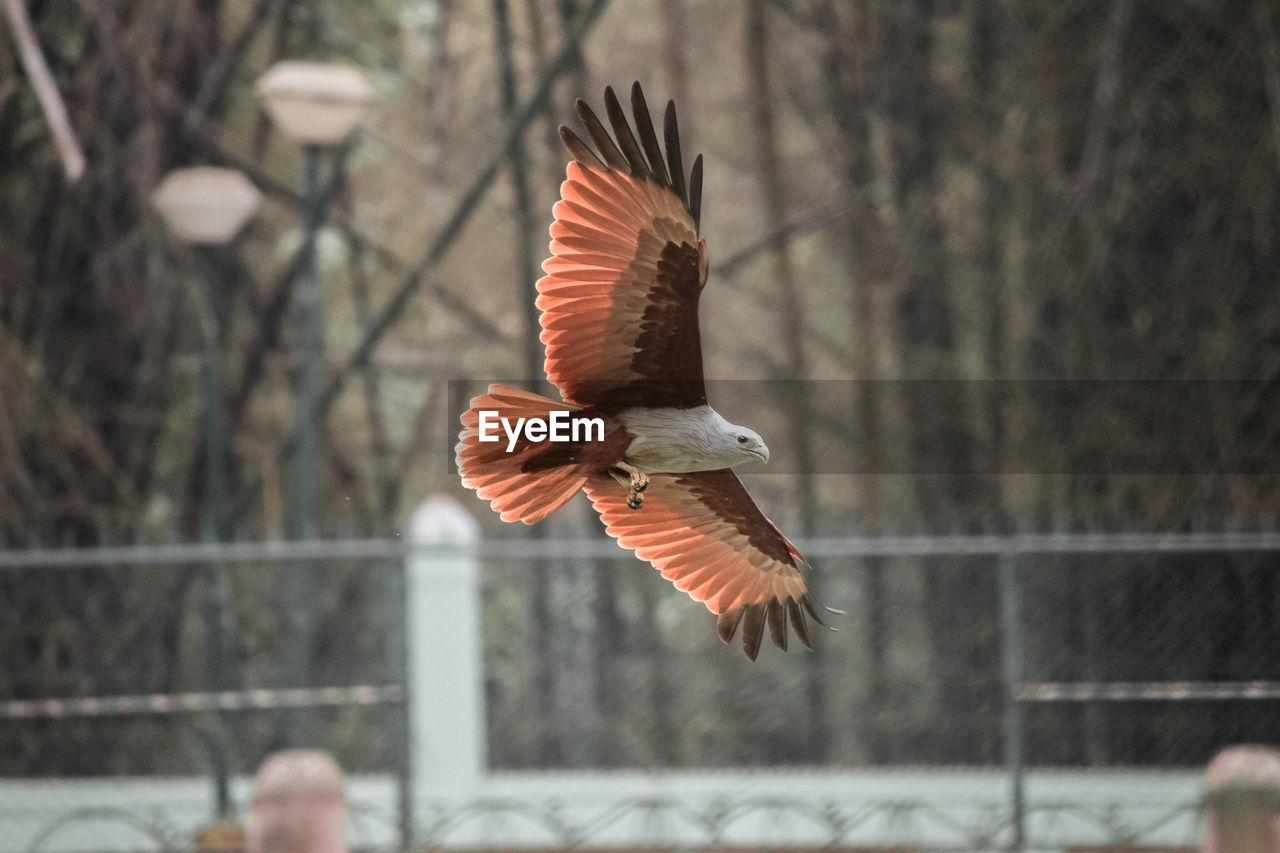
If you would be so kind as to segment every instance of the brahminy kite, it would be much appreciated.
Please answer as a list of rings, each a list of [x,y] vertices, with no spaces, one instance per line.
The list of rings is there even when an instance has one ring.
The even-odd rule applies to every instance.
[[[742,624],[744,651],[755,660],[766,624],[774,644],[786,651],[788,620],[802,644],[812,649],[806,614],[822,625],[800,570],[803,556],[759,509],[731,469],[743,463],[769,460],[769,450],[757,432],[731,423],[709,406],[703,380],[697,303],[708,276],[707,242],[699,236],[702,160],[699,154],[686,181],[673,102],[667,105],[664,123],[665,158],[638,82],[630,93],[635,133],[611,88],[605,90],[605,106],[614,137],[581,99],[575,106],[596,150],[563,125],[560,135],[572,156],[551,227],[550,255],[537,286],[546,374],[563,396],[562,402],[498,383],[470,402],[455,456],[462,480],[507,521],[537,522],[584,489],[611,536],[716,615],[718,636],[727,644]],[[553,411],[579,425],[600,424],[599,430],[564,430],[566,441],[543,440],[548,430],[518,432],[520,423],[546,422]],[[501,418],[510,438],[496,428]]]

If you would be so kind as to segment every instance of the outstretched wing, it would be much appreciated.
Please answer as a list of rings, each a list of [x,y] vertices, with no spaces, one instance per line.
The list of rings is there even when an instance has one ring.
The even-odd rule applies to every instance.
[[[568,165],[551,231],[551,257],[542,265],[546,274],[537,284],[546,373],[568,402],[614,410],[633,405],[691,407],[706,403],[697,310],[707,271],[706,243],[697,237],[701,189],[701,155],[696,160],[686,189],[674,108],[669,102],[664,120],[665,159],[660,147],[638,82],[631,91],[638,140],[611,88],[605,91],[605,104],[616,141],[581,99],[576,108],[600,154],[562,125],[561,137],[576,159]]]
[[[756,659],[766,623],[774,644],[786,650],[788,618],[801,643],[811,648],[805,613],[821,624],[798,567],[804,562],[797,550],[761,512],[731,469],[694,473],[653,475],[645,491],[642,511],[629,510],[624,492],[607,476],[594,477],[584,486],[608,533],[642,559],[647,560],[679,588],[717,614],[717,629],[723,642],[730,642],[740,623],[743,627],[743,646],[749,658]]]

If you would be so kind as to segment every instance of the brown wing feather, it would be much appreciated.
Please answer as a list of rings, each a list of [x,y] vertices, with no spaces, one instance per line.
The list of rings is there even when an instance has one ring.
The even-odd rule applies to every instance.
[[[705,245],[700,239],[685,190],[673,109],[669,106],[665,130],[668,162],[664,163],[654,128],[638,84],[631,93],[637,127],[634,134],[612,89],[605,92],[607,112],[617,143],[590,107],[578,102],[579,115],[599,153],[566,127],[560,133],[576,162],[570,162],[551,230],[551,257],[543,264],[545,275],[538,283],[543,343],[547,346],[546,373],[568,401],[609,411],[635,405],[689,407],[706,403],[697,311],[707,265]]]
[[[806,613],[819,620],[798,567],[804,562],[797,550],[760,511],[733,472],[727,470],[651,476],[641,511],[628,509],[626,491],[607,476],[589,478],[585,487],[610,536],[649,562],[680,589],[718,615],[717,629],[722,641],[730,642],[740,623],[743,627],[743,649],[755,660],[766,625],[774,644],[786,650],[788,620],[803,645],[810,647]]]

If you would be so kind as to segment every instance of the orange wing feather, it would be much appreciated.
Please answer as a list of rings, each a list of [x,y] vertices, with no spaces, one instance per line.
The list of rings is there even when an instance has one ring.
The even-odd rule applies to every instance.
[[[743,624],[743,648],[755,660],[767,624],[774,644],[786,650],[788,621],[803,644],[811,648],[805,613],[821,624],[798,567],[804,562],[798,551],[759,510],[735,474],[728,469],[686,474],[662,474],[651,477],[641,512],[628,509],[625,495],[609,477],[597,476],[588,480],[585,489],[609,532],[621,545],[652,564],[678,588],[719,616],[716,624],[722,640],[729,643],[739,624]]]
[[[697,234],[697,207],[700,197],[700,158],[685,192],[673,106],[669,105],[665,124],[668,161],[664,160],[638,83],[631,96],[639,137],[637,141],[611,89],[605,91],[608,115],[618,140],[617,145],[591,110],[579,100],[578,110],[601,155],[565,127],[561,134],[576,159],[569,164],[551,230],[551,257],[542,265],[546,274],[537,284],[543,343],[547,346],[545,371],[567,401],[611,411],[633,405],[690,407],[705,403],[697,309],[707,267],[705,242]]]

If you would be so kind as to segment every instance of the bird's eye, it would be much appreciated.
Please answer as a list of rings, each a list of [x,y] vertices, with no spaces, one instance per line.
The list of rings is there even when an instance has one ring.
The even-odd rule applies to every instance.
[[[737,441],[739,445],[744,445],[749,441],[746,435],[742,435],[737,436]]]

